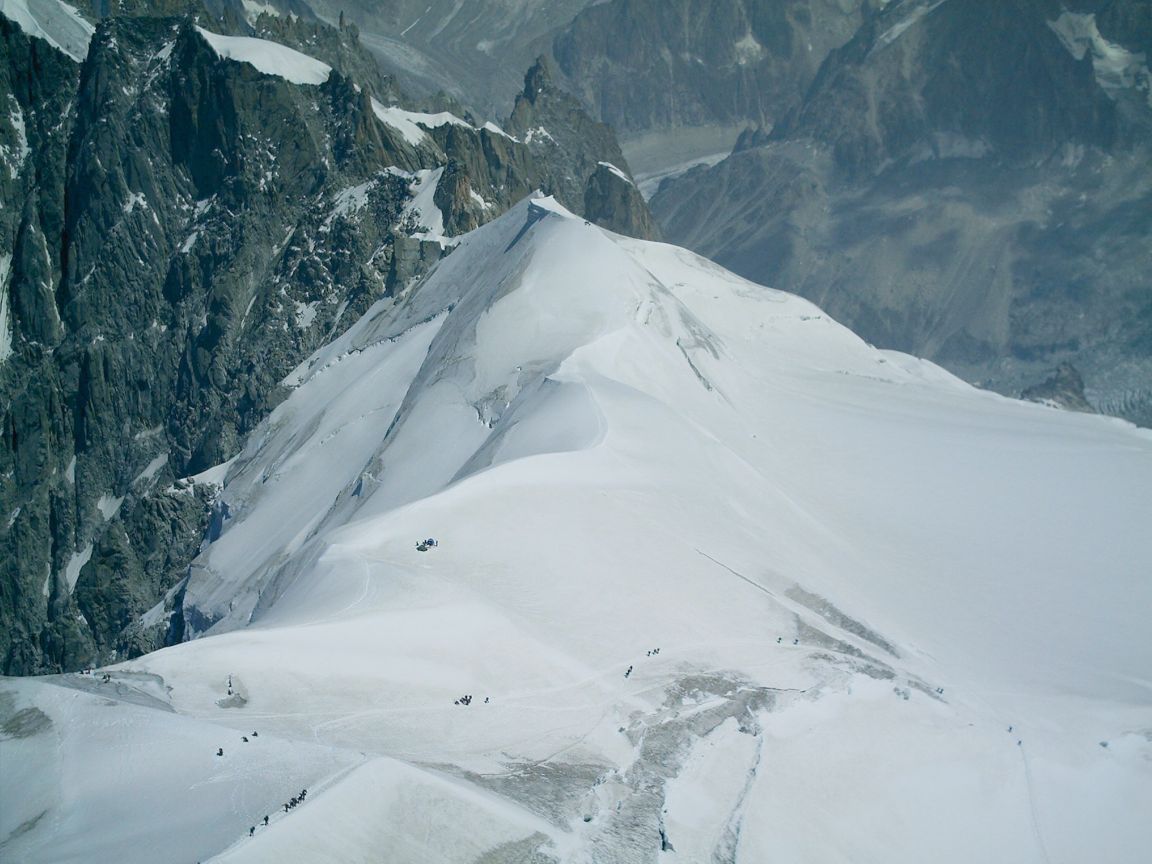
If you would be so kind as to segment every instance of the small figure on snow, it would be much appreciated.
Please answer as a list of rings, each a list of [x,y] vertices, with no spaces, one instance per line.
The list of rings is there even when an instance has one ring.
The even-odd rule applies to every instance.
[[[242,742],[247,743],[249,742],[249,740],[247,736],[242,736]]]
[[[263,818],[263,824],[268,827],[269,821],[269,817],[270,816],[266,815]]]
[[[223,756],[224,754],[223,748],[218,748],[216,755],[219,757],[219,756]]]
[[[255,828],[255,826],[250,826],[250,837],[254,836]]]

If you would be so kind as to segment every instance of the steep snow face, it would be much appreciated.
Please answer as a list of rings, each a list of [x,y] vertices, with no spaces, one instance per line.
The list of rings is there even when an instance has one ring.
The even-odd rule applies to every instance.
[[[119,700],[116,707],[36,681],[7,685],[12,712],[40,710],[53,730],[0,744],[21,785],[18,808],[0,807],[0,834],[32,822],[8,843],[19,861],[73,860],[81,838],[95,833],[108,860],[152,860],[179,837],[194,837],[198,861],[358,861],[387,848],[390,862],[552,860],[565,862],[808,861],[1136,860],[1152,839],[1152,696],[1147,682],[1152,436],[1121,422],[1020,403],[971,388],[928,362],[873,349],[804,300],[751,284],[681,249],[611,236],[542,197],[473,232],[416,288],[384,301],[287,379],[293,389],[228,470],[216,524],[187,585],[184,610],[199,638],[109,670],[109,682],[77,676],[56,681]],[[93,829],[90,812],[110,791],[101,760],[128,748],[142,756],[116,773],[140,804]],[[68,776],[32,769],[57,739],[66,741]],[[276,808],[306,784],[307,801],[284,812]],[[194,806],[205,782],[215,790],[211,805]],[[140,716],[129,732],[104,718]]]
[[[225,36],[197,27],[198,31],[220,57],[249,64],[264,74],[276,76],[300,85],[318,85],[326,83],[332,68],[321,61],[278,43],[258,38]]]
[[[42,39],[78,62],[82,62],[86,56],[89,43],[95,28],[79,14],[75,8],[57,0],[0,0],[0,13],[20,26],[27,35]]]

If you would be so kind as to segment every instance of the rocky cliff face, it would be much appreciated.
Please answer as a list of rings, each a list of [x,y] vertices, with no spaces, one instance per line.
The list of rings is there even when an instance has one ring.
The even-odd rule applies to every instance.
[[[264,42],[282,67],[277,75],[225,57],[238,43],[213,42],[188,19],[114,15],[101,21],[81,65],[0,17],[0,195],[0,299],[0,667],[6,675],[76,667],[139,653],[181,636],[180,595],[188,564],[210,527],[215,486],[243,437],[283,398],[287,373],[381,296],[402,291],[453,247],[451,237],[493,218],[536,187],[572,183],[567,196],[582,210],[585,181],[618,149],[607,139],[544,150],[453,117],[418,115],[390,103],[387,81],[380,90]],[[337,59],[346,37],[262,19],[263,32]],[[552,128],[561,142],[568,128]]]
[[[508,126],[543,164],[553,166],[547,173],[546,191],[554,195],[569,209],[619,232],[649,239],[659,236],[654,221],[630,178],[628,166],[611,128],[590,118],[576,98],[554,83],[552,64],[542,55],[525,75],[523,91],[517,97]]]
[[[726,161],[667,183],[652,203],[667,236],[757,280],[810,297],[871,342],[932,358],[966,378],[1012,395],[1045,380],[1060,363],[1072,363],[1083,376],[1088,399],[1096,409],[1152,424],[1152,316],[1144,272],[1152,247],[1152,178],[1148,170],[1151,108],[1137,29],[1122,44],[1106,42],[1089,14],[1039,0],[892,2],[826,61],[804,102],[770,134],[749,135]],[[1136,4],[1106,4],[1117,22]]]

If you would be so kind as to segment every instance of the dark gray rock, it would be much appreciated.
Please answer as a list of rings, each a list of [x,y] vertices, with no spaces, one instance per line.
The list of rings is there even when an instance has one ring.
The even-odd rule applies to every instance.
[[[553,195],[569,209],[611,229],[643,237],[654,238],[657,232],[647,206],[631,182],[627,163],[611,128],[591,118],[577,99],[554,83],[552,63],[542,55],[526,74],[523,87],[507,124],[509,131],[519,137],[542,166],[543,191]],[[618,182],[605,167],[605,163],[618,169],[628,180]]]
[[[585,191],[584,214],[587,219],[614,232],[644,239],[660,240],[660,232],[643,198],[634,183],[609,165],[601,164],[588,180]]]
[[[1062,363],[1044,382],[1024,390],[1021,394],[1021,399],[1051,404],[1070,410],[1092,413],[1094,409],[1086,399],[1083,379],[1071,363]]]

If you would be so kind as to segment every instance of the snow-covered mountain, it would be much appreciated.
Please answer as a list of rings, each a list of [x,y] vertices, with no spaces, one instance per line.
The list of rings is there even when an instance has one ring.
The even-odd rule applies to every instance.
[[[1114,862],[1138,860],[1152,839],[1152,717],[1148,612],[1152,605],[1152,434],[1112,419],[1063,412],[973,389],[930,363],[872,348],[805,300],[753,285],[680,248],[617,237],[538,197],[471,233],[419,284],[377,303],[348,331],[297,368],[284,383],[292,389],[223,475],[213,534],[196,563],[182,603],[194,640],[96,674],[0,682],[3,856],[10,861],[427,862]]]
[[[418,111],[360,48],[353,30],[291,16],[193,18],[180,9],[104,10],[95,30],[57,0],[8,0],[0,5],[0,430],[0,674],[68,671],[132,657],[180,638],[156,602],[173,605],[209,519],[204,487],[188,495],[167,492],[173,482],[230,459],[285,394],[278,383],[297,364],[348,328],[375,300],[417,279],[467,231],[498,216],[538,187],[611,230],[654,237],[650,214],[631,180],[615,137],[549,81],[543,66],[532,67],[513,114],[497,124],[444,111]],[[87,26],[73,56],[65,53],[71,24]]]

